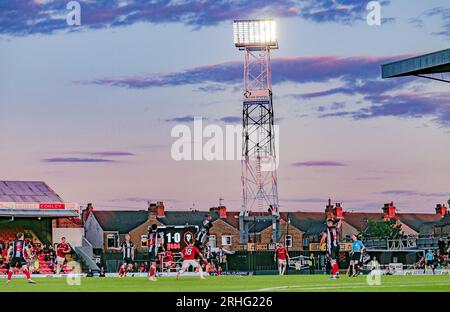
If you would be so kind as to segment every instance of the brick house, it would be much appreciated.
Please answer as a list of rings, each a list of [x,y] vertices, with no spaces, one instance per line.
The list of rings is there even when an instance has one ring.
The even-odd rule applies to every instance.
[[[207,215],[212,215],[212,227],[210,233],[210,242],[212,247],[223,247],[229,250],[242,250],[242,245],[239,244],[239,211],[227,211],[225,206],[214,207],[206,211],[165,211],[163,202],[158,202],[150,205],[147,210],[131,211],[114,211],[94,210],[92,206],[88,207],[83,213],[83,218],[86,236],[94,248],[113,251],[123,241],[125,234],[130,234],[132,240],[137,246],[138,251],[145,251],[145,246],[141,246],[142,236],[147,234],[148,227],[152,224],[172,226],[188,225],[201,226],[202,222]],[[375,212],[346,212],[340,203],[332,204],[330,199],[323,212],[281,212],[281,227],[282,239],[290,249],[296,251],[307,250],[310,243],[318,242],[323,232],[327,218],[338,218],[342,220],[340,232],[342,241],[349,240],[352,234],[359,234],[365,230],[368,220],[395,220],[401,225],[405,235],[433,234],[437,225],[448,213],[446,205],[437,205],[434,213],[398,213],[393,203],[385,204],[379,213]],[[249,226],[250,241],[255,244],[266,245],[272,243],[272,223],[268,221],[259,221],[255,217],[255,222]],[[268,213],[253,213],[249,215],[260,216]]]

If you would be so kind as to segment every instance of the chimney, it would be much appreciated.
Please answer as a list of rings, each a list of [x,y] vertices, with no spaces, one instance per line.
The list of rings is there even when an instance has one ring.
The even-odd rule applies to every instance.
[[[436,211],[436,215],[441,217],[442,218],[446,215],[447,211],[447,206],[446,208],[445,204],[437,204],[435,209]]]
[[[164,205],[162,201],[158,201],[156,204],[156,217],[160,217],[161,218],[165,216],[165,209]]]
[[[208,210],[211,212],[217,212],[219,216],[219,218],[226,218],[227,216],[227,211],[225,206],[223,205],[221,205],[217,207],[212,207]]]
[[[226,218],[227,216],[227,211],[225,206],[222,205],[218,207],[219,217],[222,218]]]
[[[93,205],[91,204],[93,203],[88,203],[86,209],[83,211],[82,215],[82,219],[83,223],[86,222],[87,219],[89,215],[94,209]]]
[[[331,202],[331,199],[328,199],[328,204],[326,206],[325,212],[327,220],[329,218],[333,218],[334,216],[334,208]]]
[[[342,203],[336,203],[335,212],[335,217],[339,219],[343,218],[343,210],[341,204]]]
[[[383,208],[384,218],[386,220],[388,220],[394,217],[395,217],[396,213],[396,207],[395,207],[393,202],[389,203],[386,203]]]

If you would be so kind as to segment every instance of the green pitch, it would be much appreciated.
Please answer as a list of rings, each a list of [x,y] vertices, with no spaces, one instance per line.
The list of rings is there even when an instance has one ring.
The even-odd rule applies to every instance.
[[[211,277],[201,280],[197,277],[183,277],[178,281],[174,278],[160,278],[155,282],[149,281],[145,278],[137,278],[129,277],[121,279],[115,278],[81,278],[79,286],[69,286],[64,278],[35,278],[37,284],[27,284],[26,280],[22,278],[13,279],[10,285],[6,285],[6,279],[0,279],[0,292],[10,291],[14,292],[23,291],[31,292],[35,291],[44,292],[62,291],[67,292],[100,292],[104,291],[121,292],[125,291],[136,292],[154,292],[159,291],[180,292],[195,291],[204,292],[251,291],[268,292],[279,291],[283,292],[288,291],[299,292],[303,291],[314,292],[326,292],[330,291],[347,292],[394,292],[398,291],[403,292],[425,291],[434,292],[450,292],[450,276],[446,275],[432,276],[381,276],[381,284],[373,286],[367,284],[366,276],[361,276],[354,278],[343,276],[337,280],[330,280],[328,276],[320,275],[289,275],[287,276],[229,276]]]

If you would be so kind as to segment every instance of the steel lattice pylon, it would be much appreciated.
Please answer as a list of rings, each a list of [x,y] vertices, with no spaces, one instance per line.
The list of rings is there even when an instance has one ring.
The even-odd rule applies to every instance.
[[[256,210],[262,212],[272,207],[274,212],[278,212],[278,203],[277,174],[275,162],[276,158],[274,119],[270,62],[270,47],[261,47],[259,48],[245,48],[244,70],[244,90],[243,113],[242,185],[243,187],[243,210],[247,212]]]
[[[235,46],[244,52],[243,125],[242,168],[242,178],[243,200],[242,210],[239,217],[240,243],[248,243],[250,231],[255,222],[272,222],[272,242],[278,242],[281,235],[278,199],[276,146],[277,142],[275,134],[271,73],[270,50],[279,48],[276,38],[276,28],[275,21],[271,19],[263,19],[261,20],[237,20],[233,22],[234,40]],[[256,215],[249,212],[261,212]],[[272,213],[263,213],[268,211]]]

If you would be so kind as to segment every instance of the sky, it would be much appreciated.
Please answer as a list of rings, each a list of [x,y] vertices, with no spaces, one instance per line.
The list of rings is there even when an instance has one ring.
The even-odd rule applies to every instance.
[[[170,150],[176,139],[170,136],[174,126],[183,125],[193,128],[193,116],[202,117],[204,125],[216,124],[222,127],[241,122],[243,53],[233,46],[232,25],[234,19],[259,18],[276,18],[279,49],[272,51],[272,72],[275,115],[280,135],[278,179],[280,209],[287,211],[319,211],[324,209],[327,199],[340,202],[347,211],[380,211],[384,203],[394,201],[399,212],[434,212],[435,204],[446,202],[449,197],[450,147],[450,90],[447,84],[420,78],[381,79],[380,65],[397,59],[450,48],[450,5],[447,0],[402,0],[380,1],[382,22],[380,26],[370,26],[366,21],[368,0],[296,0],[262,1],[248,0],[202,1],[184,0],[162,1],[126,0],[80,1],[81,25],[68,25],[66,17],[71,11],[63,0],[9,0],[0,2],[0,180],[46,181],[66,202],[93,203],[97,209],[145,209],[148,201],[164,201],[166,209],[179,210],[197,209],[204,210],[217,205],[220,197],[229,210],[239,210],[242,204],[241,163],[237,160],[174,160]]]

